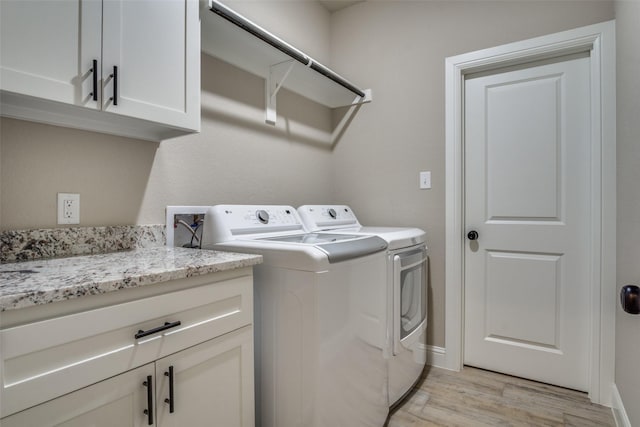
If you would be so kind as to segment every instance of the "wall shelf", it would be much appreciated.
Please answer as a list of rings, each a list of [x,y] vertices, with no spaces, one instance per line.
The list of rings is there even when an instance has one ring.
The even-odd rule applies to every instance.
[[[278,90],[283,87],[330,108],[334,108],[360,104],[372,101],[371,90],[362,90],[341,76],[304,53],[216,0],[209,0],[201,14],[202,50],[206,53],[265,79],[266,122],[275,124],[275,100]]]

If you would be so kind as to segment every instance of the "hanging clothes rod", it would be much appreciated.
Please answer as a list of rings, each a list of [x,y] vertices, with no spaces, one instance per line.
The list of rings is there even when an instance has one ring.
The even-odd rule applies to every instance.
[[[365,93],[361,90],[328,68],[312,59],[309,65],[311,69],[323,75],[333,81],[342,86],[361,97],[365,98]]]
[[[312,59],[300,51],[231,9],[216,0],[210,0],[210,10],[220,16],[251,34],[297,61],[363,98],[365,97],[366,93],[330,69]]]

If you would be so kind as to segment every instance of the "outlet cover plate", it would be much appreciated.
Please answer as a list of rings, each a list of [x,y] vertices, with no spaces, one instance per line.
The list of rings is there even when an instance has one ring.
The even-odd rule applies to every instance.
[[[58,193],[57,211],[58,221],[57,221],[59,225],[66,224],[80,224],[80,194],[74,193]]]
[[[429,171],[423,171],[419,173],[419,188],[422,189],[430,189],[431,187],[431,172]]]

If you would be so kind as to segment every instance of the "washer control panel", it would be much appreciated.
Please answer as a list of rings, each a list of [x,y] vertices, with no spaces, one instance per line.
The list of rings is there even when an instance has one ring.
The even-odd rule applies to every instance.
[[[289,206],[262,206],[226,205],[223,210],[223,221],[234,229],[251,228],[261,225],[270,226],[288,225],[302,224],[295,209]]]
[[[270,205],[217,205],[209,208],[205,216],[204,233],[206,242],[211,243],[223,242],[241,237],[269,237],[270,235],[304,233],[306,230],[296,210],[292,206]]]

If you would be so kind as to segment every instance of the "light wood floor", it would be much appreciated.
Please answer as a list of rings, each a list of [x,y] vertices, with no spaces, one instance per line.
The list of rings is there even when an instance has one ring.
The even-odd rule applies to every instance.
[[[585,393],[575,391],[469,367],[465,367],[460,373],[429,367],[424,380],[416,386],[415,392],[392,414],[387,427],[421,427],[444,426],[448,427],[513,426],[577,426],[581,427],[602,426],[615,426],[611,409],[591,403]]]

